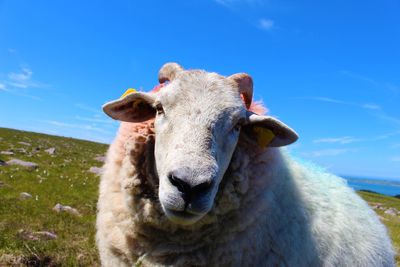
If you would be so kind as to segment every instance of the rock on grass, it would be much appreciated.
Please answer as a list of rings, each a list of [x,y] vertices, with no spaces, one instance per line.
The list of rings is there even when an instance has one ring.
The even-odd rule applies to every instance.
[[[46,231],[37,231],[39,232],[35,232],[33,233],[43,239],[49,240],[52,239],[56,239],[57,237],[57,235],[53,233]]]
[[[32,195],[26,192],[22,192],[21,194],[20,192],[20,199],[23,200],[32,198]]]
[[[399,214],[399,211],[397,209],[393,208],[391,208],[387,209],[384,213],[392,216],[395,216]]]
[[[99,167],[90,167],[89,172],[93,173],[97,175],[101,175],[103,173],[103,169]]]
[[[56,150],[54,147],[52,147],[45,150],[45,152],[46,152],[50,155],[54,155]]]
[[[26,142],[18,142],[18,144],[19,144],[27,146],[31,146],[31,144]]]
[[[103,163],[106,161],[106,157],[104,156],[98,156],[94,158],[95,160]]]
[[[58,203],[53,207],[53,211],[58,212],[56,213],[66,212],[73,215],[80,216],[82,216],[81,215],[78,210],[69,206],[65,206],[59,203]]]
[[[4,187],[7,188],[12,188],[10,185],[5,183],[6,182],[0,181],[0,188]]]
[[[57,235],[51,232],[47,231],[43,231],[31,232],[26,230],[20,229],[18,232],[19,236],[23,239],[25,240],[38,241],[53,240],[57,238]]]
[[[19,159],[13,159],[6,162],[9,165],[17,165],[22,166],[30,170],[33,170],[38,168],[39,166],[38,164],[31,162],[24,161]]]

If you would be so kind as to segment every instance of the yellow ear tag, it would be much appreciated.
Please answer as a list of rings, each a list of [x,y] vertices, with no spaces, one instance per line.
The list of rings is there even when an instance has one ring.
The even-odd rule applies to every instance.
[[[253,129],[254,133],[256,133],[257,142],[260,146],[265,147],[267,147],[270,142],[274,139],[275,135],[272,131],[263,127],[254,127]]]
[[[123,98],[128,95],[134,93],[138,91],[133,88],[130,88],[126,90],[125,93],[119,98]]]

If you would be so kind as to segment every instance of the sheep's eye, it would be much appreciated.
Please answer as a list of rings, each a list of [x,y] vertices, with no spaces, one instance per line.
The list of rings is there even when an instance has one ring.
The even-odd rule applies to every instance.
[[[235,131],[240,131],[244,123],[244,120],[239,120],[236,124],[233,129]]]
[[[162,107],[161,103],[157,103],[155,107],[157,114],[159,115],[164,113],[163,107]]]

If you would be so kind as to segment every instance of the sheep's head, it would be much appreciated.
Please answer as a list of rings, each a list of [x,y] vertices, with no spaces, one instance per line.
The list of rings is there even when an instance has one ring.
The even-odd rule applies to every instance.
[[[211,210],[220,183],[229,165],[233,153],[240,137],[255,141],[254,145],[275,147],[287,145],[297,140],[297,134],[286,125],[274,118],[255,114],[248,110],[252,99],[252,78],[246,74],[236,74],[229,77],[224,77],[217,74],[196,70],[185,71],[177,63],[168,63],[161,68],[159,75],[159,82],[168,82],[160,91],[148,93],[138,92],[130,94],[120,99],[104,105],[103,110],[111,117],[118,120],[130,122],[140,122],[154,118],[155,136],[155,155],[156,169],[159,180],[159,199],[162,207],[167,217],[174,222],[181,224],[193,224]]]

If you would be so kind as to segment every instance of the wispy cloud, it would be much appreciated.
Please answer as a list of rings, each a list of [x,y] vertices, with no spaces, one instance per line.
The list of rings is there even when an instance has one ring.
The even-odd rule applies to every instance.
[[[312,142],[317,143],[333,143],[346,144],[353,143],[361,140],[353,137],[347,136],[343,136],[345,137],[327,138],[323,138],[317,139]]]
[[[218,4],[228,9],[234,13],[240,14],[240,17],[246,17],[249,24],[260,29],[264,31],[271,31],[277,29],[275,21],[269,18],[257,16],[251,16],[254,12],[258,13],[259,9],[267,5],[270,5],[270,0],[213,0]]]
[[[215,0],[215,2],[226,7],[228,7],[230,8],[236,5],[241,4],[252,5],[250,6],[261,5],[268,1],[262,0]]]
[[[1,83],[0,84],[0,91],[1,91],[14,95],[21,97],[25,97],[34,100],[42,101],[43,99],[37,96],[32,95],[21,91],[19,90],[13,90],[7,87],[5,84]]]
[[[35,100],[41,100],[43,99],[27,92],[30,88],[47,87],[48,85],[34,81],[32,78],[33,72],[29,67],[23,66],[18,72],[11,72],[7,74],[3,74],[6,78],[0,82],[0,91],[6,92],[15,95],[22,97],[26,97]],[[16,51],[11,49],[10,53],[15,53]]]
[[[353,78],[370,83],[370,84],[379,85],[380,83],[373,79],[367,76],[356,73],[351,71],[346,70],[342,70],[339,72],[343,75]]]
[[[397,144],[393,144],[392,147],[393,148],[400,148],[400,143],[395,143]]]
[[[228,7],[230,7],[234,1],[230,0],[215,0],[215,2],[221,5]]]
[[[82,103],[76,103],[75,106],[80,109],[87,112],[84,116],[80,115],[76,115],[74,118],[77,123],[69,125],[63,125],[66,127],[70,126],[70,127],[74,126],[75,128],[94,131],[107,135],[108,136],[100,136],[95,139],[98,141],[105,142],[106,140],[110,141],[110,138],[116,130],[119,124],[120,123],[108,117],[102,112],[100,108],[97,109]],[[84,124],[79,123],[84,121]]]
[[[395,126],[400,127],[400,119],[399,117],[395,117],[386,113],[381,106],[373,103],[359,103],[344,101],[326,97],[313,96],[311,97],[297,97],[297,99],[305,99],[317,101],[326,102],[337,104],[352,106],[368,110],[370,110],[374,111],[372,114],[379,119],[389,122],[392,124],[397,125]]]
[[[336,156],[344,154],[351,152],[355,152],[359,150],[358,149],[354,149],[342,148],[338,149],[334,148],[336,149],[326,149],[307,152],[302,153],[303,156],[310,157],[321,157],[332,156]]]
[[[112,132],[104,130],[104,129],[92,126],[93,125],[85,124],[79,124],[67,123],[58,121],[50,120],[41,120],[41,122],[42,122],[59,127],[64,128],[70,128],[77,129],[81,130],[92,131],[104,134],[112,134]]]
[[[351,71],[345,70],[341,70],[340,72],[341,74],[351,78],[355,79],[368,83],[377,87],[382,88],[396,94],[400,93],[400,87],[391,83],[387,82],[381,82],[374,79],[365,75],[359,74]]]
[[[398,117],[396,117],[389,115],[386,113],[382,111],[378,114],[377,113],[377,117],[381,119],[382,120],[389,122],[392,124],[396,125],[396,126],[400,127],[400,118]]]
[[[33,72],[30,68],[26,67],[22,67],[20,71],[18,72],[12,72],[7,75],[8,76],[8,80],[6,82],[8,85],[19,88],[26,88],[37,87],[42,86],[38,83],[33,81],[32,78]]]
[[[298,99],[305,99],[317,101],[344,105],[353,106],[365,109],[374,110],[379,110],[382,108],[378,105],[373,103],[358,103],[347,101],[340,100],[328,97],[318,96],[312,96],[308,97],[298,97]]]
[[[368,137],[358,138],[349,136],[337,137],[328,137],[320,138],[313,140],[313,143],[317,143],[336,144],[348,144],[358,142],[374,142],[387,139],[393,137],[400,135],[400,131],[395,131],[387,133],[378,135],[372,137]],[[400,144],[396,144],[399,146],[400,148]],[[395,146],[396,145],[392,146],[394,148]]]
[[[271,19],[269,19],[263,18],[259,20],[259,27],[264,30],[269,31],[275,28],[275,22]]]
[[[0,90],[6,90],[6,88],[5,84],[1,83],[0,84]]]
[[[319,101],[333,103],[339,104],[352,105],[352,103],[339,100],[331,98],[325,97],[316,96],[314,97],[303,97],[306,99],[314,100]]]
[[[400,156],[394,156],[396,157],[392,157],[391,160],[392,161],[396,162],[400,162]]]
[[[43,101],[43,99],[37,96],[29,94],[23,92],[15,91],[16,90],[12,91],[9,90],[8,92],[12,94],[17,96],[29,98],[33,100],[42,101]]]
[[[108,127],[104,128],[103,125],[98,127],[94,124],[88,123],[89,124],[81,123],[73,123],[56,120],[38,120],[37,122],[43,123],[45,126],[42,128],[38,128],[40,132],[56,133],[57,135],[70,136],[77,138],[105,143],[110,143],[113,139],[115,135],[116,129],[113,129],[113,127]]]
[[[98,114],[102,114],[101,108],[100,107],[96,108],[92,107],[82,103],[76,103],[75,106],[76,107],[82,110],[91,112],[92,113]]]
[[[387,89],[397,94],[398,93],[400,93],[400,86],[395,85],[391,83],[386,83],[384,84]]]
[[[94,118],[86,117],[76,116],[75,118],[78,120],[83,121],[95,123],[99,123],[112,124],[116,122],[117,121],[111,120],[113,119],[108,119]]]
[[[25,68],[22,68],[21,72],[17,73],[12,72],[8,74],[8,77],[11,84],[17,87],[24,88],[28,87],[30,85],[28,84],[31,79],[33,73],[29,68],[23,67]]]
[[[362,104],[361,107],[367,109],[376,110],[380,110],[381,108],[379,105],[366,103],[364,104]]]
[[[368,139],[368,140],[372,141],[383,140],[381,139],[386,139],[396,136],[400,135],[400,131],[394,131],[392,132],[391,132],[379,135],[373,138]]]

